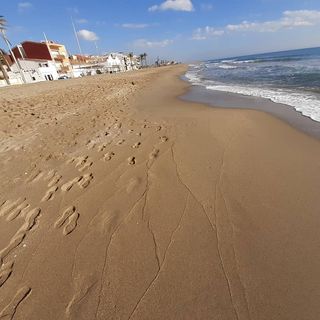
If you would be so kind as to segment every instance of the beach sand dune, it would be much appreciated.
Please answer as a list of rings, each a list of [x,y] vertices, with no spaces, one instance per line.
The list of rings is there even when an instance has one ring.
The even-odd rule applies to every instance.
[[[185,102],[176,98],[187,90],[188,85],[177,78],[186,66],[178,66],[128,73],[46,83],[1,89],[0,96],[0,278],[0,319],[219,319],[224,320],[319,319],[320,275],[320,210],[320,143],[268,114],[251,110],[210,108],[203,105]]]

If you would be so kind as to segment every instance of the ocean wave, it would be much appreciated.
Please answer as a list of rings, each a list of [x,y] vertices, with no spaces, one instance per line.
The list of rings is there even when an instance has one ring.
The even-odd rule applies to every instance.
[[[186,73],[185,76],[192,84],[200,84],[201,82],[201,81],[197,73],[195,72],[190,71]]]
[[[229,92],[268,99],[274,102],[289,105],[293,107],[304,115],[311,118],[316,121],[320,122],[320,48],[305,49],[254,55],[250,55],[205,61],[189,69],[187,77],[192,84],[202,86],[212,90]]]
[[[232,59],[228,60],[223,60],[220,62],[225,63],[231,63],[236,61],[238,60]]]
[[[207,85],[206,88],[210,90],[229,92],[249,96],[251,96],[268,99],[276,103],[284,104],[289,105],[293,107],[299,112],[315,121],[320,122],[320,100],[316,96],[309,94],[294,92],[287,91],[283,90],[274,90],[255,87],[234,86],[218,85]]]

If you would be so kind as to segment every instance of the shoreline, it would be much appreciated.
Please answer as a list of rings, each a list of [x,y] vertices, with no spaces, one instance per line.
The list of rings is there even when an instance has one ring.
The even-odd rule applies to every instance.
[[[187,67],[181,65],[131,73],[78,79],[37,86],[14,88],[0,97],[0,159],[4,165],[0,170],[0,316],[14,315],[15,320],[48,319],[208,319],[215,317],[224,320],[251,319],[304,319],[317,320],[320,310],[317,298],[320,294],[319,270],[320,266],[319,178],[320,142],[267,113],[245,109],[211,108],[204,104],[183,101],[180,97],[191,86],[179,78]]]
[[[229,92],[224,92],[206,89],[204,87],[191,84],[183,75],[182,80],[188,82],[190,85],[190,90],[183,95],[182,94],[181,100],[203,103],[209,106],[217,108],[242,109],[252,109],[268,113],[284,121],[299,130],[317,139],[320,139],[320,123],[316,121],[296,110],[293,106],[277,103],[267,99],[252,96],[248,96]]]

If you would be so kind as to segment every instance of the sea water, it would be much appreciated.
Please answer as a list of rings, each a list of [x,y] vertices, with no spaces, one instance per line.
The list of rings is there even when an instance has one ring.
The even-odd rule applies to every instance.
[[[265,98],[277,103],[289,105],[293,107],[304,115],[316,121],[320,122],[320,48],[312,48],[253,55],[222,59],[209,60],[196,64],[190,65],[186,76],[192,84],[202,86],[209,90],[221,91],[235,93],[250,96]]]

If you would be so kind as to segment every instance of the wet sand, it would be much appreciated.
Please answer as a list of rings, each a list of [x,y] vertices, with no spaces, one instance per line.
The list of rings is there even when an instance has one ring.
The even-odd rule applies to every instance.
[[[0,177],[0,319],[248,319],[302,319],[315,320],[319,318],[320,275],[319,193],[320,187],[320,142],[272,116],[258,111],[250,110],[213,108],[176,99],[188,90],[189,86],[178,78],[185,70],[184,65],[116,75],[109,75],[0,89]]]
[[[291,106],[272,102],[271,100],[250,96],[246,96],[238,94],[232,93],[209,90],[201,86],[192,86],[181,98],[187,101],[198,102],[207,104],[216,108],[218,107],[225,108],[233,108],[252,109],[268,113],[286,122],[301,131],[306,133],[311,136],[320,139],[320,123],[308,117],[297,111]]]

